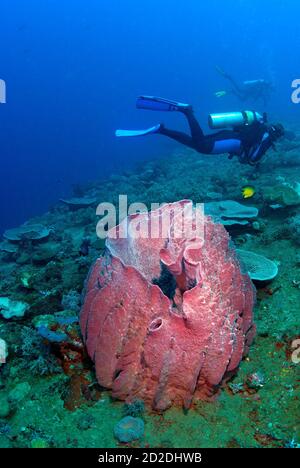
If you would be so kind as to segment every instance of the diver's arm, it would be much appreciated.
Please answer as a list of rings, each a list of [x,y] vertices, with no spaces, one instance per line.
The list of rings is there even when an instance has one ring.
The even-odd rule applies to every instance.
[[[256,164],[273,145],[270,135],[267,131],[263,136],[263,137],[259,145],[249,151],[248,158],[249,165],[250,164]]]
[[[221,68],[218,66],[216,66],[216,69],[218,72],[220,74],[232,84],[234,93],[238,95],[238,98],[239,96],[244,94],[243,91],[232,76],[230,75]]]

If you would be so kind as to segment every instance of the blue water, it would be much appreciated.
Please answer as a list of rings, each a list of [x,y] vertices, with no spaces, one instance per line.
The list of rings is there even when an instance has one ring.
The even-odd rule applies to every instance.
[[[137,161],[166,155],[176,145],[160,136],[137,140],[117,141],[114,137],[115,128],[141,128],[155,124],[163,119],[174,127],[186,127],[180,115],[164,115],[135,110],[135,98],[140,93],[160,95],[193,103],[201,122],[205,126],[208,112],[241,109],[241,104],[232,96],[217,100],[212,93],[230,86],[214,71],[216,63],[241,80],[261,78],[272,79],[276,88],[267,110],[272,118],[296,124],[299,120],[300,106],[291,103],[291,81],[300,77],[300,36],[299,29],[300,3],[295,0],[211,0],[206,2],[197,0],[154,0],[150,1],[130,0],[44,0],[2,0],[0,8],[1,22],[0,36],[1,50],[0,78],[7,82],[7,104],[0,104],[1,166],[0,197],[1,201],[0,230],[19,224],[31,216],[43,212],[61,197],[70,194],[72,184],[102,178],[131,166]]]

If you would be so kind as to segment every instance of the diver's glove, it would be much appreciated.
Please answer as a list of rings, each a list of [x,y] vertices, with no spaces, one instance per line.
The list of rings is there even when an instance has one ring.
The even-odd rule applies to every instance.
[[[227,92],[225,91],[218,91],[214,93],[217,98],[219,98],[223,97],[227,95]]]

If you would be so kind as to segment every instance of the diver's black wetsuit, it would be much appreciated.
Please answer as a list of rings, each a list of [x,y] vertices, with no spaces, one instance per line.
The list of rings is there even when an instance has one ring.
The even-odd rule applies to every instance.
[[[269,102],[271,96],[270,96],[272,88],[268,83],[263,80],[254,81],[253,85],[249,84],[244,84],[243,87],[238,86],[235,81],[231,79],[233,86],[232,93],[236,95],[241,102],[245,102],[246,101],[251,100],[255,102],[262,99],[265,107]]]
[[[266,125],[262,123],[258,122],[250,126],[245,126],[230,130],[224,130],[208,135],[204,134],[193,112],[192,107],[182,111],[187,118],[191,132],[191,136],[179,131],[168,129],[162,124],[160,128],[159,133],[167,136],[203,154],[218,154],[229,153],[230,157],[238,156],[241,163],[255,164],[259,161],[269,148],[273,146],[273,141]]]
[[[271,97],[271,93],[273,89],[271,83],[261,79],[261,80],[246,81],[240,86],[233,77],[222,71],[222,75],[232,84],[232,92],[241,102],[245,102],[251,100],[255,102],[259,100],[262,100],[265,106],[266,106]]]

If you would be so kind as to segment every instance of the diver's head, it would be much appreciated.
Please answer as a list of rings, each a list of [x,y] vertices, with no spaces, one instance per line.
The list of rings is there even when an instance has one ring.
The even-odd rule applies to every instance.
[[[278,123],[276,124],[270,125],[269,130],[268,128],[270,136],[273,142],[277,140],[285,135],[285,130],[282,124]]]

